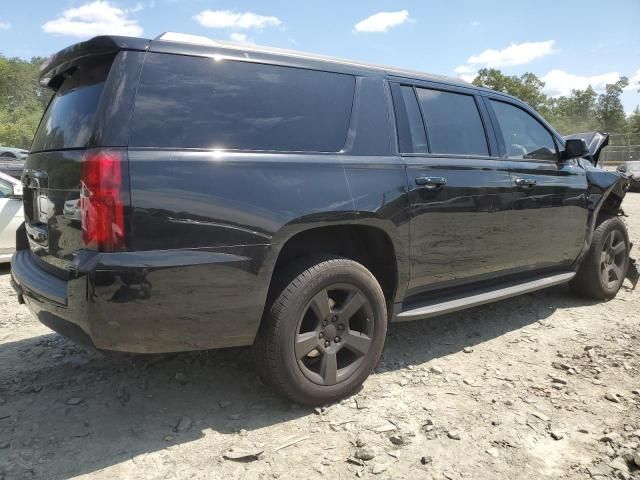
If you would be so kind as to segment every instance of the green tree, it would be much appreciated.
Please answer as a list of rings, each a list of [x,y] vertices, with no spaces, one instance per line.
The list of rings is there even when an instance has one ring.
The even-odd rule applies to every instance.
[[[622,76],[616,83],[606,85],[604,93],[599,95],[596,105],[595,112],[596,116],[600,122],[601,128],[610,133],[621,133],[625,131],[626,119],[623,106],[620,100],[620,96],[629,83],[627,77]]]
[[[545,85],[535,74],[527,72],[519,76],[512,76],[504,75],[500,70],[483,68],[478,73],[477,77],[472,81],[474,85],[491,89],[512,95],[529,104],[530,106],[544,115],[549,113],[549,99],[542,91]]]
[[[552,100],[551,112],[549,120],[563,134],[591,131],[599,129],[599,121],[596,115],[595,109],[598,96],[590,85],[584,90],[572,90],[570,95],[566,97],[562,96]]]
[[[41,117],[50,97],[50,92],[38,83],[39,66],[44,59],[36,57],[29,61],[13,58],[7,58],[0,55],[0,145],[29,148],[34,134]]]
[[[630,144],[636,145],[640,145],[640,106],[637,106],[627,119],[626,132],[629,136]]]
[[[519,76],[511,76],[503,74],[500,70],[483,68],[473,81],[474,85],[488,88],[515,96],[528,104],[542,115],[562,134],[566,134],[597,130],[601,130],[613,133],[620,133],[625,131],[626,120],[620,97],[623,90],[629,83],[627,77],[622,77],[615,83],[606,85],[605,92],[599,95],[589,86],[583,90],[573,90],[569,96],[563,96],[555,98],[549,98],[543,91],[545,83],[534,74],[529,72]]]

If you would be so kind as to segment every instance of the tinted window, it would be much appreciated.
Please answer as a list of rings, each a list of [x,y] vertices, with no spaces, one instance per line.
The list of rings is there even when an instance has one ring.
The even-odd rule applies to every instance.
[[[489,155],[484,129],[477,106],[473,97],[469,95],[419,88],[417,90],[419,99],[426,125],[431,152],[434,153],[470,155]]]
[[[73,148],[80,148],[88,146],[92,134],[99,102],[111,64],[112,58],[107,61],[102,61],[82,64],[75,69],[70,76],[66,78],[52,99],[42,119],[39,127],[35,135],[31,151],[50,150]]]
[[[407,142],[401,142],[403,147],[402,151],[408,153],[423,153],[428,152],[428,145],[426,135],[422,118],[413,87],[407,86],[402,86],[401,91],[406,112],[408,123],[407,127],[410,137]]]
[[[8,182],[2,179],[0,179],[0,198],[2,198],[7,197],[11,195],[13,191],[13,189],[12,185]]]
[[[491,102],[503,137],[508,157],[512,159],[532,159],[557,160],[556,150],[552,135],[533,117],[522,109],[506,103],[492,100]]]
[[[136,100],[131,146],[292,151],[321,151],[334,152],[342,149],[347,135],[354,90],[355,80],[352,76],[318,71],[234,61],[172,55],[149,54],[145,62]]]

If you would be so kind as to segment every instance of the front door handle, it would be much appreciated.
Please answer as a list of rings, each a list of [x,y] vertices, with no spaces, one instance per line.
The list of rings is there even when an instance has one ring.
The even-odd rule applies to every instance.
[[[431,189],[437,189],[441,188],[447,184],[446,179],[442,177],[419,176],[415,178],[415,183],[426,188]]]
[[[517,178],[515,181],[515,185],[519,187],[528,188],[532,187],[536,185],[536,180],[532,179],[522,178]]]

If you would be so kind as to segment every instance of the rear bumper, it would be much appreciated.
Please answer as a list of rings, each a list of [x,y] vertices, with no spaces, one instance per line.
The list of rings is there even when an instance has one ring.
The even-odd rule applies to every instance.
[[[67,293],[67,282],[57,277],[46,272],[37,265],[32,259],[30,250],[17,250],[12,257],[12,283],[15,289],[18,285],[24,294],[49,300],[59,305],[67,305],[68,300]]]
[[[18,250],[12,258],[11,282],[19,297],[42,323],[77,342],[103,350],[150,353],[182,351],[250,345],[255,338],[266,299],[269,273],[260,268],[268,246],[231,247],[224,252],[182,251],[153,251],[92,254],[75,265],[67,281],[44,270],[29,250]]]

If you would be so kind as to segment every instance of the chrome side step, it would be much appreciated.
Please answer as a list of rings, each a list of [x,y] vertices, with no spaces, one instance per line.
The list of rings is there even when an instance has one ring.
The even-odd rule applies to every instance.
[[[512,285],[506,286],[491,290],[484,290],[467,296],[443,299],[438,299],[435,303],[429,302],[411,309],[403,311],[396,315],[394,321],[407,321],[427,318],[457,311],[489,303],[553,286],[565,283],[569,281],[575,276],[575,272],[567,272]]]

